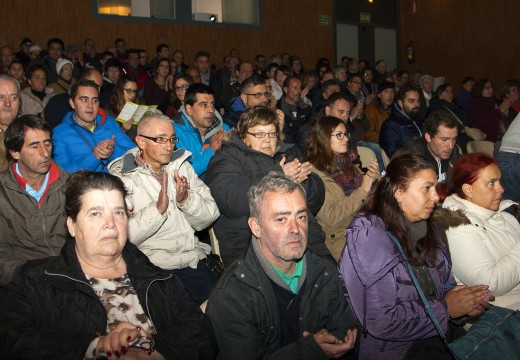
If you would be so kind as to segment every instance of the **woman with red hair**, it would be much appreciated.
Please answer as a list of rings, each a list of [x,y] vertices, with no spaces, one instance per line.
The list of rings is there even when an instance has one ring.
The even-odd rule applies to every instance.
[[[454,166],[448,189],[449,195],[443,203],[443,209],[434,213],[435,219],[445,225],[453,266],[453,272],[459,282],[469,286],[481,284],[489,285],[489,290],[496,297],[495,304],[512,309],[520,309],[520,226],[516,218],[506,211],[514,202],[502,199],[504,190],[500,183],[501,175],[499,167],[494,159],[482,153],[471,153],[460,157]]]

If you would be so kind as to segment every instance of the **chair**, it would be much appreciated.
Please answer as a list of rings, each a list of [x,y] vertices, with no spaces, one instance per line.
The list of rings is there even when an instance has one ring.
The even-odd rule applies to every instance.
[[[362,165],[363,168],[368,166],[369,162],[373,160],[377,160],[376,155],[373,150],[367,147],[362,146],[358,146],[357,149],[358,154],[359,154]]]
[[[214,230],[212,226],[209,230],[210,244],[212,249],[212,253],[220,256],[219,242],[214,232]]]
[[[385,168],[387,167],[390,161],[390,159],[387,155],[385,151],[381,148],[381,154]]]
[[[493,157],[494,153],[494,143],[490,141],[480,140],[482,141],[470,141],[467,143],[467,147],[468,153],[472,153],[479,152],[484,153],[492,157]]]

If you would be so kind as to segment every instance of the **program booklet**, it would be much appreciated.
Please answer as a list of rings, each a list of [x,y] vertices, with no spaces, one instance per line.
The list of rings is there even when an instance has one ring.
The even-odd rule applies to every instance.
[[[139,121],[143,116],[147,114],[152,113],[157,109],[157,105],[150,105],[152,106],[145,105],[141,105],[131,102],[127,102],[116,119],[119,122],[123,123],[132,118],[134,125],[137,125]]]

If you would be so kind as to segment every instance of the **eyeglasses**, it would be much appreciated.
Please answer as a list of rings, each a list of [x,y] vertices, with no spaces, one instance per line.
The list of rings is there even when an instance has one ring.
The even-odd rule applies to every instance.
[[[133,89],[124,88],[124,91],[128,94],[137,94],[138,90],[136,88],[135,90]]]
[[[270,138],[277,138],[278,134],[277,131],[274,131],[270,132],[258,132],[254,133],[248,132],[246,133],[253,136],[253,137],[262,139],[266,137],[267,136]]]
[[[175,86],[174,89],[175,91],[188,90],[186,89],[190,86],[188,85],[184,85],[180,86]]]
[[[172,145],[178,142],[179,141],[178,137],[174,136],[170,137],[165,137],[161,136],[157,137],[151,137],[139,134],[139,136],[153,141],[160,144],[165,144],[169,141]]]
[[[247,94],[244,95],[253,96],[257,99],[262,98],[260,97],[265,96],[267,98],[271,96],[271,93],[269,92],[257,92],[259,93]]]
[[[170,65],[159,65],[158,68],[161,68],[166,69],[170,68]]]
[[[350,138],[350,134],[348,132],[342,133],[344,132],[339,132],[334,134],[330,135],[333,136],[334,136],[339,140],[343,140],[345,138],[349,139]]]

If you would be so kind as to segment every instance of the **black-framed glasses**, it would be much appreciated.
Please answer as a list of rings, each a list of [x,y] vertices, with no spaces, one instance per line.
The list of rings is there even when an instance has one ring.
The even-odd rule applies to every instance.
[[[186,89],[190,86],[188,85],[183,85],[181,86],[175,86],[174,89],[175,91],[186,90],[188,90]]]
[[[258,99],[264,96],[267,98],[271,96],[271,93],[269,92],[260,92],[256,93],[249,93],[244,95],[253,96]]]
[[[153,141],[160,144],[165,144],[169,141],[172,145],[178,142],[179,141],[178,137],[174,136],[170,137],[165,137],[161,136],[157,137],[151,137],[139,134],[139,136]]]
[[[266,137],[267,136],[270,138],[277,138],[278,134],[277,131],[273,131],[269,132],[257,132],[255,133],[247,132],[247,134],[251,135],[256,138],[262,139]]]
[[[126,88],[122,89],[128,94],[137,94],[138,90],[137,89],[133,89]]]
[[[339,132],[334,134],[330,135],[333,136],[334,136],[339,140],[343,140],[345,138],[349,139],[350,137],[350,136],[349,132]]]

